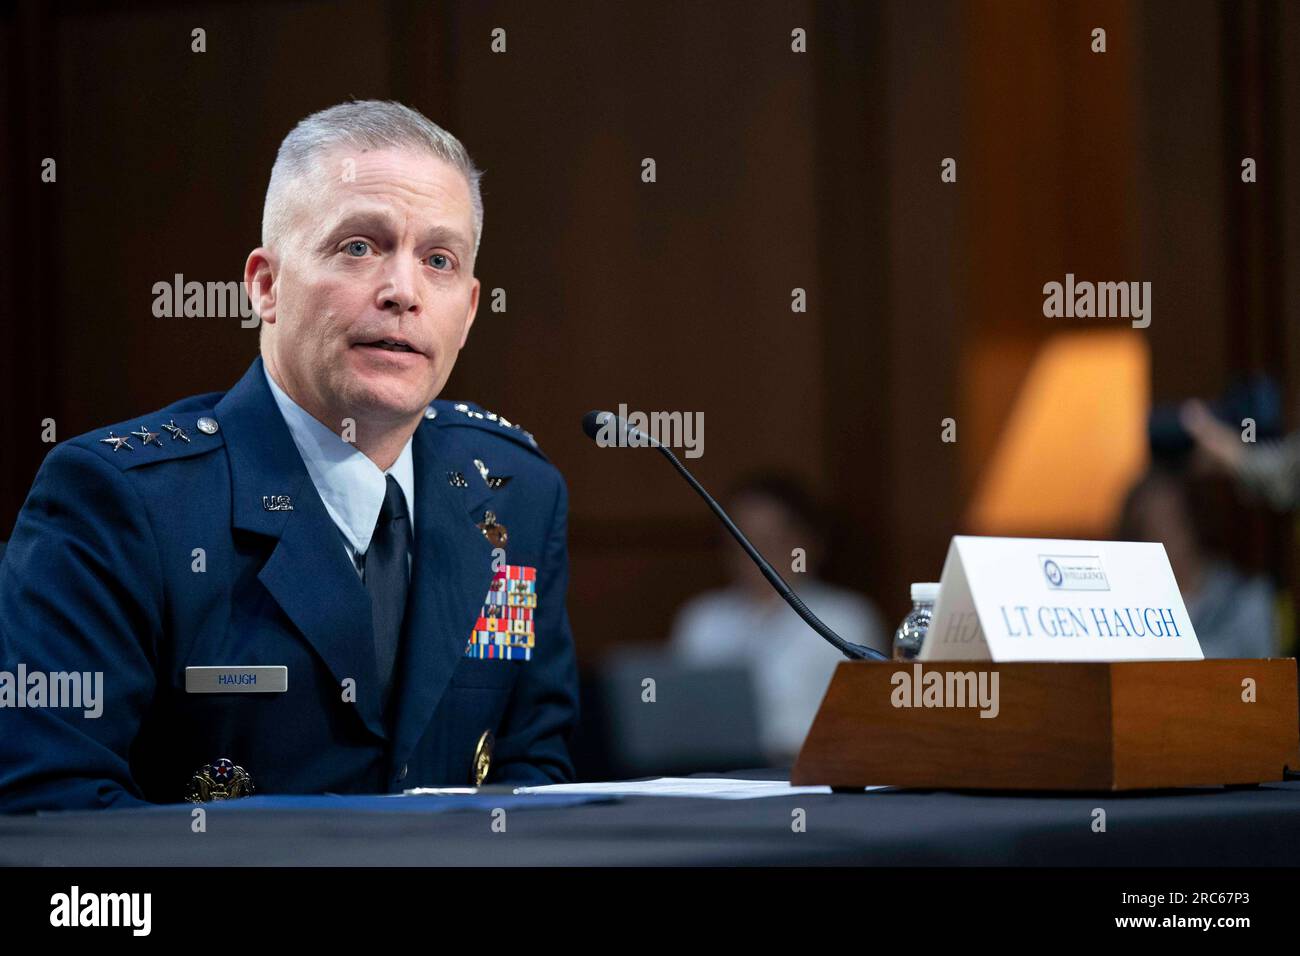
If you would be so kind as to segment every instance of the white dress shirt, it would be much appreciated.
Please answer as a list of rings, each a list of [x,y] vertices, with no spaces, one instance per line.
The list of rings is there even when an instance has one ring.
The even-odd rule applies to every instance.
[[[750,668],[758,701],[761,742],[770,759],[778,763],[791,759],[803,743],[832,675],[843,656],[814,633],[776,593],[757,599],[742,590],[730,588],[701,594],[681,608],[672,631],[671,649],[683,662],[700,665],[738,664]],[[811,580],[800,580],[795,590],[815,614],[846,640],[889,652],[880,614],[869,601],[855,593]]]
[[[268,384],[315,487],[327,511],[343,536],[345,549],[352,564],[361,573],[357,557],[367,551],[387,490],[386,475],[392,474],[404,494],[413,536],[414,532],[414,478],[412,440],[408,441],[390,469],[385,473],[360,450],[314,418],[285,393],[264,368]],[[408,572],[411,559],[408,554]]]

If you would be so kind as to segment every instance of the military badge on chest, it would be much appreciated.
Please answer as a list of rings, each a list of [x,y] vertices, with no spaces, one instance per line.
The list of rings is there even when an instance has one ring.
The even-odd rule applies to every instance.
[[[495,571],[465,652],[465,657],[500,660],[530,660],[535,643],[534,618],[537,605],[536,568],[527,566],[504,564]],[[479,527],[494,547],[503,548],[508,538],[505,528],[489,510]]]
[[[186,794],[187,801],[193,803],[202,803],[240,798],[253,795],[255,791],[252,778],[244,768],[224,757],[200,768],[193,776]]]
[[[493,577],[465,651],[465,657],[495,660],[530,660],[535,641],[534,618],[537,603],[536,568],[502,563],[504,550],[509,542],[508,529],[493,510],[486,510],[477,526],[496,552]],[[511,480],[511,476],[493,475],[482,460],[474,459],[474,467],[491,490],[500,490]]]
[[[508,540],[507,528],[498,521],[497,517],[493,511],[489,510],[485,512],[484,519],[476,525],[494,548],[504,548]]]

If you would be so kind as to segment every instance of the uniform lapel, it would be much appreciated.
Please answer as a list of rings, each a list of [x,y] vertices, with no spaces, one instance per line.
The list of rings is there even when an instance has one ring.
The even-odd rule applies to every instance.
[[[217,405],[214,413],[224,433],[231,469],[233,527],[277,539],[275,547],[257,577],[324,661],[343,692],[343,681],[354,681],[357,713],[376,736],[386,737],[381,718],[369,598],[346,553],[337,530],[312,483],[265,378],[260,356],[240,381]],[[262,496],[290,495],[293,511],[267,511]]]
[[[448,482],[448,472],[464,468],[464,463],[453,459],[453,448],[447,435],[433,425],[423,425],[415,432],[413,450],[415,471],[416,523],[411,585],[402,642],[401,689],[393,762],[397,765],[405,763],[424,732],[464,652],[492,579],[492,546],[475,525],[492,494],[476,473],[467,475],[469,487],[457,490]]]

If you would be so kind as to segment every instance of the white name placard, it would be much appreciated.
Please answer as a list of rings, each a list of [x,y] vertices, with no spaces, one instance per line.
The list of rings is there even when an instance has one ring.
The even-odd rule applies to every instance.
[[[1083,661],[1198,659],[1204,658],[1162,544],[1152,543],[954,536],[941,574],[941,586],[932,621],[920,654],[920,660]]]

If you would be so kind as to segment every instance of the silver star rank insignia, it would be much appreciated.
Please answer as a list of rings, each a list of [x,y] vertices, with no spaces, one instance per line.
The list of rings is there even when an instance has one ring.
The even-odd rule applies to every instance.
[[[129,433],[141,439],[143,446],[147,446],[151,443],[155,444],[159,447],[163,447],[157,433],[150,431],[146,426],[142,425],[140,430]]]
[[[114,453],[120,450],[124,447],[128,450],[133,450],[133,446],[129,442],[128,438],[123,436],[117,436],[110,430],[109,437],[98,440],[103,443],[112,445]]]
[[[176,425],[173,418],[169,423],[162,425],[163,429],[169,432],[173,440],[181,440],[188,443],[191,440],[185,432],[182,427]]]

